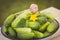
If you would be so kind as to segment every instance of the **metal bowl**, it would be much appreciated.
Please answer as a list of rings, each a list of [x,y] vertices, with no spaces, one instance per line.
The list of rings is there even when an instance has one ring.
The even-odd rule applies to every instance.
[[[55,18],[54,22],[57,24],[57,28],[54,30],[56,31],[54,31],[48,36],[41,38],[39,39],[44,39],[51,36],[52,35],[59,29],[59,24],[57,20]],[[16,37],[12,38],[4,32],[3,33],[4,26],[2,26],[1,29],[1,33],[6,37],[10,39],[11,39],[15,40],[13,39],[18,40],[16,39],[21,40]],[[31,39],[28,40],[39,40],[35,38]]]

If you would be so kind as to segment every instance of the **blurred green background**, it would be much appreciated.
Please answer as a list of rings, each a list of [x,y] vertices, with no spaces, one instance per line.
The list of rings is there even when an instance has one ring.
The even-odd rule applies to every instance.
[[[3,23],[7,16],[8,16],[13,13],[16,13],[25,9],[28,9],[30,5],[30,4],[34,3],[38,5],[39,6],[39,10],[43,10],[44,9],[52,6],[57,8],[60,9],[60,0],[0,0],[0,28],[3,24]]]

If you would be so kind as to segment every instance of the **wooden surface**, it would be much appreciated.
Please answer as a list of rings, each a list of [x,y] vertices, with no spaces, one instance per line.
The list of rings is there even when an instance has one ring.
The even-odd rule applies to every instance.
[[[53,7],[51,7],[41,11],[41,12],[50,12],[55,17],[55,19],[57,19],[60,24],[60,10],[57,9]],[[60,40],[60,27],[58,30],[54,35],[52,35],[49,39],[46,40]],[[6,38],[2,35],[0,31],[0,40],[10,40],[10,39]],[[0,30],[1,31],[1,30]]]

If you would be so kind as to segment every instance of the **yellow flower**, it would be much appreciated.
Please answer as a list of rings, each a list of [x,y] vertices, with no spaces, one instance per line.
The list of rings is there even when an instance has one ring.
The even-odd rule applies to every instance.
[[[32,14],[30,18],[30,20],[35,21],[38,19],[38,17],[37,19],[38,14]]]

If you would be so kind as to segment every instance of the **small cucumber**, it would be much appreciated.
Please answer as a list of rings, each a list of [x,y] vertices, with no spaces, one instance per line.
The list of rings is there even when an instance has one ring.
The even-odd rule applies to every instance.
[[[30,39],[34,37],[34,33],[30,32],[32,33],[17,33],[17,37],[21,39]]]
[[[15,31],[10,27],[8,28],[8,32],[11,37],[15,37],[16,35]]]
[[[52,33],[46,31],[45,33],[44,31],[44,37],[48,36]]]
[[[47,22],[41,26],[39,30],[42,32],[44,32],[47,28],[47,27],[50,23],[51,22]]]
[[[16,15],[15,14],[11,14],[11,15],[7,17],[7,18],[4,22],[4,26],[9,26],[13,20],[14,20]]]
[[[35,38],[43,38],[44,34],[38,31],[33,31],[35,35]]]
[[[30,33],[32,31],[31,28],[14,28],[17,33]]]
[[[45,17],[38,17],[38,21],[41,25],[45,23],[47,20],[47,18]]]
[[[54,22],[52,22],[47,28],[48,33],[49,32],[53,32],[57,27],[57,24]]]
[[[4,30],[5,34],[7,31],[7,27],[4,26],[3,32]]]
[[[38,29],[40,25],[39,22],[33,21],[35,22],[31,21],[27,23],[29,28],[36,29]]]
[[[18,18],[20,17],[17,18],[13,21],[11,25],[12,25],[13,28],[20,27],[24,27],[26,23],[26,20],[23,18]]]

